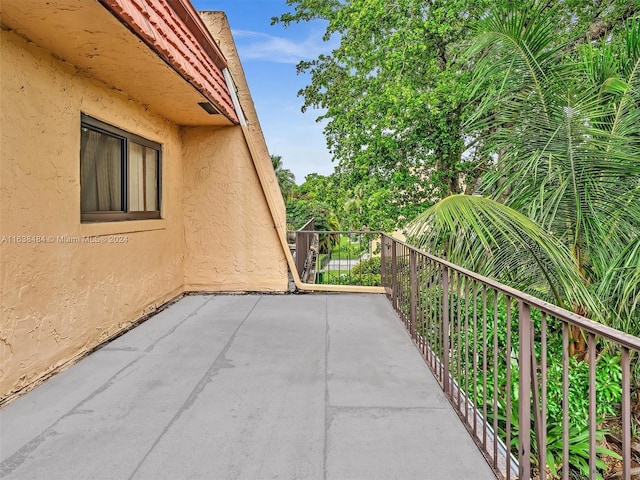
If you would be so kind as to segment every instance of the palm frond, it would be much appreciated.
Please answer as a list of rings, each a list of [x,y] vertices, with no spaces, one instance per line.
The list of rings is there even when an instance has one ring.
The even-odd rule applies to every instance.
[[[589,312],[594,319],[602,318],[602,309],[598,300],[586,287],[569,249],[541,226],[523,214],[490,198],[466,195],[453,195],[442,200],[427,210],[412,222],[408,231],[411,242],[436,253],[444,254],[450,261],[506,283],[514,279],[519,286],[526,284],[526,290],[533,294],[546,298],[566,308],[573,309],[579,308]]]
[[[548,80],[557,73],[558,67],[562,65],[558,56],[564,46],[554,43],[556,26],[554,20],[554,9],[542,2],[524,2],[513,9],[503,9],[497,8],[479,24],[477,35],[467,53],[470,58],[478,57],[472,84],[472,96],[482,97],[486,100],[467,122],[471,129],[484,130],[482,123],[490,109],[486,107],[498,105],[509,108],[501,100],[508,99],[515,100],[518,107],[533,108],[540,107],[541,119],[547,115]]]
[[[636,237],[620,254],[610,266],[599,287],[599,295],[606,295],[613,298],[617,309],[610,314],[614,317],[609,322],[615,327],[635,335],[640,335],[640,292],[640,237]]]

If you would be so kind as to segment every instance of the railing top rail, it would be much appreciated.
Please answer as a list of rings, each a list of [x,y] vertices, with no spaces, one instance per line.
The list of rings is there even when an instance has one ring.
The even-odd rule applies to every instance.
[[[328,234],[363,234],[380,235],[383,233],[379,231],[375,231],[345,230],[332,231],[326,230],[306,230],[303,232],[307,233]],[[302,231],[301,229],[297,231]]]
[[[569,311],[511,287],[492,279],[471,271],[435,256],[384,233],[381,235],[423,256],[452,270],[465,275],[483,284],[536,308],[540,311],[566,322],[618,343],[622,346],[640,352],[640,338],[634,336]]]
[[[314,227],[314,223],[315,219],[313,218],[311,218],[308,222],[299,229],[296,231],[313,231]]]

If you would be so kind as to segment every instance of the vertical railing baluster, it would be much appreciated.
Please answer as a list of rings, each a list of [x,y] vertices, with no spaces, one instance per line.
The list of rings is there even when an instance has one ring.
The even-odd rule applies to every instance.
[[[464,381],[465,389],[464,393],[465,403],[465,419],[467,424],[469,424],[468,414],[469,415],[469,364],[469,282],[470,278],[465,278],[465,302],[464,306],[465,312],[464,351]]]
[[[428,290],[429,294],[428,298],[430,307],[428,319],[428,329],[430,337],[430,365],[435,369],[434,359],[434,355],[437,356],[439,346],[435,332],[435,326],[437,323],[437,314],[439,302],[437,299],[437,285],[435,282],[436,275],[434,271],[435,265],[433,262],[429,261],[429,286]]]
[[[423,258],[422,271],[422,280],[419,276],[419,294],[424,303],[423,306],[423,325],[422,325],[425,344],[425,359],[430,366],[432,339],[430,335],[429,323],[431,316],[431,311],[432,305],[430,299],[431,284],[430,281],[430,268],[428,258]]]
[[[450,351],[449,342],[449,282],[448,267],[443,267],[442,272],[442,286],[443,290],[442,299],[442,323],[441,327],[443,342],[443,351],[442,355],[443,359],[443,385],[445,394],[449,396],[449,349]]]
[[[477,397],[478,365],[478,342],[477,327],[478,323],[477,318],[477,302],[478,300],[477,283],[474,279],[473,284],[473,307],[472,311],[473,347],[472,351],[473,359],[472,367],[473,371],[472,386],[473,384],[472,401],[473,429],[474,435],[477,439],[477,431],[478,427],[477,422],[477,405],[478,401]]]
[[[547,320],[546,313],[542,313],[541,320],[541,408],[541,419],[539,427],[539,442],[538,447],[540,471],[540,480],[547,480],[546,464],[547,454],[546,442],[547,440],[547,330]],[[534,371],[534,375],[538,374]]]
[[[494,443],[493,447],[494,457],[494,469],[498,469],[498,401],[497,396],[499,391],[498,388],[498,291],[493,289],[494,295],[494,321],[493,326],[494,330],[493,345],[494,356],[493,361],[493,380],[494,384],[493,393],[493,437]]]
[[[417,282],[418,314],[419,336],[421,349],[420,350],[426,362],[428,363],[427,349],[428,337],[426,328],[427,310],[426,298],[427,288],[427,284],[425,275],[426,269],[426,259],[421,256],[417,256]]]
[[[409,330],[407,322],[408,317],[406,313],[406,309],[404,308],[406,300],[406,253],[405,249],[403,245],[399,244],[399,254],[398,277],[398,282],[399,286],[398,293],[399,310],[402,312],[402,319],[407,330]]]
[[[562,322],[563,347],[562,362],[563,408],[562,432],[563,448],[563,480],[569,480],[569,397],[569,382],[568,378],[569,356],[569,335],[568,333],[569,327],[566,322]]]
[[[534,433],[537,445],[541,445],[541,426],[543,423],[541,416],[539,395],[540,387],[537,373],[538,371],[538,367],[535,346],[535,334],[533,322],[529,322],[531,327],[530,330],[530,360],[531,358],[530,366],[531,392],[533,408],[533,415],[532,420],[534,424]],[[531,307],[527,304],[529,308]],[[543,476],[541,472],[541,477]]]
[[[417,341],[417,336],[416,321],[417,317],[416,312],[416,308],[418,300],[418,285],[417,276],[416,253],[413,249],[409,251],[410,269],[410,332],[413,339]]]
[[[397,267],[397,253],[396,242],[394,238],[390,238],[391,250],[391,262],[392,276],[391,281],[392,289],[391,293],[392,297],[392,304],[395,310],[398,311],[398,305],[397,301],[398,297]]]
[[[483,387],[483,449],[486,453],[487,449],[487,415],[488,411],[487,404],[487,392],[488,366],[487,357],[488,353],[487,322],[487,289],[486,285],[483,285],[482,290],[482,303],[483,315],[482,319],[483,325]]]
[[[457,391],[457,403],[458,411],[461,411],[461,398],[462,376],[461,356],[462,342],[462,320],[461,311],[462,295],[461,278],[464,279],[463,275],[457,272],[456,277],[457,281],[456,296],[456,304],[457,308],[456,313],[456,328],[457,336],[455,349],[456,355],[456,369]]]
[[[530,402],[531,390],[531,376],[532,356],[536,354],[532,347],[530,306],[522,301],[519,301],[519,376],[519,449],[518,453],[519,469],[519,480],[529,480],[531,475],[530,457],[531,443],[530,445],[531,425],[531,406]]]
[[[424,286],[421,284],[423,280],[421,273],[424,272],[424,257],[417,257],[417,286],[416,290],[417,306],[417,317],[419,350],[426,362],[427,358],[425,328],[424,324],[426,319],[425,308],[423,300],[423,296]]]
[[[630,365],[629,350],[623,346],[621,354],[622,376],[622,444],[623,470],[623,480],[631,480],[631,418],[630,395]]]
[[[588,337],[589,388],[589,480],[596,480],[597,475],[596,454],[596,435],[597,419],[596,414],[597,410],[596,397],[596,339],[595,334],[589,332]]]
[[[434,295],[437,299],[438,304],[436,312],[437,316],[434,326],[437,330],[438,346],[439,359],[444,359],[444,339],[443,332],[444,318],[443,313],[448,306],[445,307],[444,302],[444,294],[441,292],[434,292]],[[442,288],[444,279],[444,267],[439,264],[437,268],[436,276],[434,280],[436,281],[440,288]],[[438,365],[438,367],[440,382],[444,390],[444,365],[442,360]]]
[[[380,273],[381,275],[381,286],[385,288],[385,293],[388,299],[388,291],[387,287],[388,283],[386,272],[387,266],[386,267],[387,259],[387,242],[386,238],[384,234],[380,234],[380,247],[381,269]]]
[[[432,288],[431,299],[434,303],[434,306],[432,310],[432,322],[430,326],[430,330],[432,333],[433,342],[434,344],[432,350],[432,361],[435,362],[442,357],[441,350],[440,323],[441,325],[440,317],[442,310],[441,305],[442,297],[439,293],[439,288],[441,287],[440,276],[441,266],[434,264],[434,269],[431,280],[431,284]]]
[[[505,414],[506,420],[506,447],[507,451],[506,456],[506,479],[511,480],[512,471],[511,468],[510,453],[512,433],[511,422],[512,402],[511,367],[511,354],[512,348],[511,325],[511,297],[507,295],[506,300],[506,377],[506,410]]]
[[[438,294],[438,290],[441,285],[439,271],[440,273],[441,266],[430,260],[430,293],[429,300],[432,305],[429,318],[429,330],[431,338],[430,345],[431,364],[435,372],[437,372],[436,378],[441,384],[440,372],[438,360],[441,358],[440,349],[440,328],[439,330],[440,321],[439,316],[441,312],[441,302],[442,296]]]

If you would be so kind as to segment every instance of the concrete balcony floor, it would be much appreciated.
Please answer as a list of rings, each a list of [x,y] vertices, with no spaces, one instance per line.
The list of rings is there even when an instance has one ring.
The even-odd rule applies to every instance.
[[[455,414],[386,299],[379,295],[298,295],[194,296],[186,297],[0,411],[0,477],[8,479],[250,479],[335,479],[339,480],[406,479],[496,479]]]

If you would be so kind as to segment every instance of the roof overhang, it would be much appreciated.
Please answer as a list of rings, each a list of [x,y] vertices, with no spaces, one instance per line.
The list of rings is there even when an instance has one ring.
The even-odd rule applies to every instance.
[[[81,72],[123,92],[168,119],[180,125],[233,125],[239,122],[223,72],[227,61],[190,3],[185,0],[43,0],[21,0],[0,3],[0,16],[3,28],[9,28],[64,61],[75,66]]]

